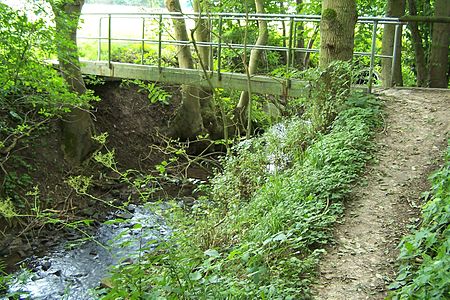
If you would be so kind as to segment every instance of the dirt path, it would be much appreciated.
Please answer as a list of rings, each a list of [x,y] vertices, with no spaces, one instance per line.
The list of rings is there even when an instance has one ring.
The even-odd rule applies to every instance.
[[[377,136],[378,151],[377,156],[378,162],[369,168],[361,184],[356,187],[346,205],[346,212],[342,224],[338,225],[335,233],[336,244],[329,249],[320,267],[320,283],[313,289],[317,299],[383,299],[386,295],[386,286],[395,276],[397,251],[395,249],[400,239],[407,231],[407,225],[417,220],[420,194],[428,188],[427,176],[435,169],[443,155],[450,129],[450,91],[415,90],[387,90],[382,93],[382,98],[386,100],[386,110],[385,131]]]

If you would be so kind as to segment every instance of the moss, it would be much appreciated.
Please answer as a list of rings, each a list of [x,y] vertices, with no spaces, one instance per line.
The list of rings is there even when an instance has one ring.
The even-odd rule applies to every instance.
[[[330,21],[336,19],[337,15],[336,11],[333,9],[328,8],[323,11],[322,16],[325,20]]]

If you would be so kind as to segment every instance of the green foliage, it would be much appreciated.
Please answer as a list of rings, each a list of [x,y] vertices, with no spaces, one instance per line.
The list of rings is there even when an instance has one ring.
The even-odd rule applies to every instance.
[[[4,199],[0,199],[0,215],[1,215],[6,218],[10,218],[15,216],[16,215],[14,206],[12,203],[10,198],[6,198]]]
[[[304,80],[308,82],[307,86],[309,91],[308,95],[289,101],[287,109],[293,114],[304,114],[304,118],[312,122],[315,130],[323,131],[328,129],[330,125],[340,111],[344,106],[344,101],[348,98],[350,83],[352,79],[352,67],[348,63],[336,61],[330,64],[326,69],[318,68],[300,72],[293,70],[277,70],[275,75],[279,74],[283,76],[287,74],[290,78],[296,78]]]
[[[5,268],[4,261],[2,260],[0,260],[0,293],[2,293],[6,292],[7,288],[6,283],[6,278],[4,270]]]
[[[3,195],[13,201],[16,208],[24,209],[26,206],[26,200],[24,199],[24,195],[27,190],[31,188],[32,184],[32,178],[27,173],[19,174],[14,171],[12,171],[5,175],[5,176],[2,188]]]
[[[158,65],[158,48],[154,45],[144,45],[144,49],[142,52],[142,45],[137,43],[121,42],[116,42],[112,44],[111,51],[111,60],[117,62],[140,64],[142,63],[148,65]],[[98,60],[98,42],[88,42],[84,41],[79,44],[80,57],[89,60]],[[162,49],[161,58],[161,65],[165,67],[175,67],[178,65],[176,57],[177,53],[175,46],[171,45],[167,45]],[[108,44],[104,41],[101,45],[101,49],[100,58],[104,60],[108,60]]]
[[[105,79],[99,76],[93,75],[87,75],[83,78],[86,85],[97,86],[106,84],[105,83]]]
[[[119,177],[121,181],[137,192],[140,201],[144,203],[152,199],[154,193],[160,189],[161,187],[159,183],[158,178],[150,174],[143,174],[137,170],[131,169],[123,171],[119,169],[115,157],[115,149],[108,149],[106,142],[108,137],[108,133],[103,133],[92,138],[104,148],[97,151],[93,156],[94,161],[105,167],[108,171],[112,171],[115,175]],[[89,197],[94,200],[102,203],[108,206],[116,208],[120,208],[113,204],[113,201],[106,201],[89,193],[89,188],[92,181],[92,177],[78,176],[71,176],[67,182],[78,194]],[[129,204],[130,196],[128,200],[123,203],[122,209]]]
[[[145,255],[137,264],[116,270],[112,277],[112,287],[103,299],[117,299],[129,291],[137,298],[163,299],[298,299],[307,298],[309,285],[323,246],[330,241],[332,226],[342,209],[341,201],[347,194],[370,156],[371,144],[370,140],[379,124],[379,106],[373,98],[355,96],[341,103],[342,108],[328,134],[319,133],[310,122],[294,118],[261,136],[237,145],[233,150],[234,154],[223,160],[224,170],[216,175],[209,186],[203,188],[206,194],[195,202],[188,215],[175,203],[161,212],[175,230],[169,240],[158,245],[154,251]]]
[[[2,87],[0,98],[0,109],[4,110],[9,109],[19,118],[24,119],[24,109],[39,109],[40,115],[57,114],[65,110],[71,105],[83,105],[88,99],[78,96],[68,91],[66,84],[61,76],[50,65],[44,64],[43,60],[53,54],[55,50],[53,40],[54,30],[46,26],[44,20],[29,21],[25,15],[12,10],[8,6],[0,4],[0,38],[1,42],[0,53],[1,60],[0,69],[0,83]]]
[[[450,243],[450,143],[447,149],[446,160],[444,166],[431,177],[433,185],[431,191],[424,194],[427,200],[422,209],[422,221],[420,227],[407,236],[403,238],[400,244],[400,253],[399,257],[400,265],[400,269],[395,282],[389,286],[395,290],[390,297],[392,299],[448,299],[450,296]]]
[[[143,92],[147,93],[150,104],[160,103],[165,105],[169,105],[168,101],[171,97],[171,95],[163,89],[162,88],[158,86],[156,82],[145,82],[141,80],[123,80],[121,85],[124,86],[128,86],[129,84],[133,84],[139,87],[138,93],[139,92]]]
[[[4,299],[20,299],[21,296],[26,295],[26,293],[12,293],[8,291],[8,284],[10,281],[12,276],[7,274],[5,271],[5,265],[4,261],[0,260],[0,296],[1,294]]]
[[[87,0],[86,3],[88,4],[92,3],[93,4],[101,4],[120,5],[139,6],[160,7],[164,7],[164,1],[162,0]]]

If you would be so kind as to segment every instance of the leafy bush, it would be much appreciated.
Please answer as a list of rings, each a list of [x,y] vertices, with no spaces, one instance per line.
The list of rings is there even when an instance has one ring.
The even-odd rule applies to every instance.
[[[433,184],[431,191],[425,194],[427,201],[423,207],[422,212],[422,222],[419,228],[402,240],[400,244],[400,256],[399,254],[400,268],[399,273],[394,283],[390,287],[396,291],[391,295],[391,299],[448,299],[450,296],[450,254],[450,143],[449,145],[446,157],[446,161],[443,167],[431,177]]]

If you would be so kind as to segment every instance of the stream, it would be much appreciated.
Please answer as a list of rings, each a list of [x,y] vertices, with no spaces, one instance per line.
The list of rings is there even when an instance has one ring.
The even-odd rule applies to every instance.
[[[111,266],[117,265],[124,261],[129,262],[143,251],[143,245],[152,245],[144,251],[148,251],[155,246],[154,242],[165,238],[170,232],[163,219],[144,206],[133,206],[133,213],[125,212],[117,212],[110,217],[115,218],[120,218],[124,221],[116,222],[112,221],[101,224],[94,237],[86,242],[70,247],[73,241],[63,241],[45,256],[40,258],[34,257],[26,259],[23,263],[28,266],[29,270],[23,270],[15,273],[12,280],[9,284],[9,291],[20,295],[19,299],[51,300],[55,299],[78,300],[89,300],[94,299],[91,289],[98,287],[103,279],[108,278],[108,271]],[[9,299],[0,296],[1,300]]]

